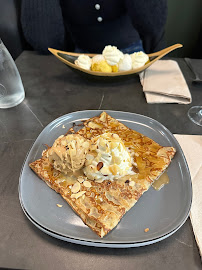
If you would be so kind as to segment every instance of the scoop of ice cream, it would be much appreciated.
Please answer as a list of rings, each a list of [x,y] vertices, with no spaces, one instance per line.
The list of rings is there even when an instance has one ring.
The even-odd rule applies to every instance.
[[[116,46],[114,46],[108,45],[107,47],[106,45],[102,53],[102,54],[107,62],[110,66],[118,65],[118,64],[120,60],[123,56],[123,53],[119,50],[118,50]]]
[[[123,58],[120,60],[119,65],[119,71],[127,71],[132,69],[132,59],[129,54],[124,54]]]
[[[78,60],[75,60],[75,64],[80,67],[84,69],[90,70],[91,66],[92,60],[89,56],[83,54],[81,55],[76,59]]]
[[[125,175],[134,174],[132,170],[131,157],[124,144],[120,137],[116,134],[109,133],[105,133],[92,139],[92,143],[90,147],[90,152],[86,155],[86,159],[85,166],[83,170],[88,179],[93,180],[110,180],[117,179]]]
[[[132,68],[135,69],[136,69],[145,65],[145,64],[149,59],[148,55],[141,51],[140,52],[136,52],[132,54],[131,53],[132,63]]]
[[[91,70],[93,71],[106,72],[112,72],[112,67],[108,64],[103,55],[97,55],[93,57],[92,60]]]
[[[93,58],[92,56],[92,64],[102,62],[100,61],[105,61],[105,59],[103,55],[99,54],[97,56],[96,54]]]
[[[85,162],[87,151],[88,153],[89,147],[89,141],[82,137],[82,136],[75,134],[70,134],[66,136],[61,136],[57,139],[55,141],[53,145],[47,152],[47,156],[50,162],[54,167],[56,169],[65,174],[76,171],[82,168]]]

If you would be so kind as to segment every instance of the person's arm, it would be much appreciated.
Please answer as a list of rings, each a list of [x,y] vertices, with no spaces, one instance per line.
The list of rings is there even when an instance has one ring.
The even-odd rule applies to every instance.
[[[62,13],[60,5],[59,0],[22,0],[21,13],[21,22],[23,31],[25,38],[30,45],[36,50],[42,53],[48,53],[48,47],[52,47],[58,49],[64,49],[65,41],[65,29],[64,27]]]
[[[135,28],[138,32],[140,36],[143,41],[143,45],[145,43],[153,43],[149,48],[148,44],[146,44],[146,46],[150,51],[155,49],[155,47],[159,45],[156,43],[158,43],[162,37],[164,30],[167,18],[167,0],[126,0],[126,7],[129,15]]]

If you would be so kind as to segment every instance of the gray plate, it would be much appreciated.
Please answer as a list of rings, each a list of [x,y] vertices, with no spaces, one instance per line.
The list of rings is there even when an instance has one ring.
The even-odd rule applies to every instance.
[[[128,212],[125,215],[115,229],[102,239],[100,238],[84,224],[62,197],[54,191],[49,188],[44,182],[37,177],[29,167],[28,164],[41,157],[42,152],[45,148],[44,144],[52,145],[55,139],[62,134],[65,134],[68,129],[75,123],[79,124],[81,121],[100,114],[103,111],[93,110],[70,113],[59,118],[50,123],[41,133],[30,150],[23,166],[20,178],[19,187],[19,195],[22,208],[29,220],[41,230],[50,235],[59,239],[75,243],[92,246],[120,248],[143,246],[157,242],[166,238],[179,229],[187,219],[191,207],[192,193],[191,181],[188,167],[183,153],[178,143],[172,134],[160,123],[148,117],[132,113],[113,111],[105,111],[110,115],[129,127],[149,137],[163,146],[172,146],[176,148],[177,152],[168,169],[168,174],[171,182],[159,191],[155,191],[152,187],[143,195],[135,206]],[[149,232],[144,232],[144,228],[150,228]],[[63,204],[62,208],[57,207],[56,204]]]

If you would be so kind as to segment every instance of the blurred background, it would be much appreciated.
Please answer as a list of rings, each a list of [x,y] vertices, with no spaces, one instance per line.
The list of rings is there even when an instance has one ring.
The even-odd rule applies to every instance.
[[[202,0],[168,0],[168,15],[166,27],[166,42],[167,46],[177,43],[183,44],[183,48],[173,52],[168,56],[183,57],[198,58],[202,58]]]
[[[179,43],[183,44],[183,48],[175,51],[169,54],[168,56],[179,57],[202,58],[202,0],[168,0],[168,15],[165,34],[166,38],[166,45],[169,46],[174,44]],[[21,0],[0,0],[0,37],[10,52],[14,59],[25,49],[32,49],[26,42],[23,36],[20,24],[20,8]]]

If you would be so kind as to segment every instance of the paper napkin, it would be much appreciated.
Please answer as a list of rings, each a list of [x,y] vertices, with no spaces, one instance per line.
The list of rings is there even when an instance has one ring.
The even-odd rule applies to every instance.
[[[147,102],[148,103],[170,103],[189,104],[192,100],[190,92],[186,82],[180,69],[177,62],[172,60],[159,60],[156,62],[147,69],[140,74],[140,79]]]
[[[182,135],[176,134],[175,136],[179,143],[185,155],[190,171],[192,181],[193,197],[191,209],[190,213],[190,217],[196,241],[198,245],[200,251],[201,257],[202,255],[202,136],[198,135]]]

